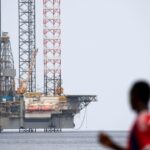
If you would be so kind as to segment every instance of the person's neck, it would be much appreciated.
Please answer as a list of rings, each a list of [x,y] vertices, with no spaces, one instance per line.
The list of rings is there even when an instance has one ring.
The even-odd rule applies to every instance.
[[[139,114],[144,111],[148,111],[148,106],[140,105],[140,106],[137,111],[138,115]]]

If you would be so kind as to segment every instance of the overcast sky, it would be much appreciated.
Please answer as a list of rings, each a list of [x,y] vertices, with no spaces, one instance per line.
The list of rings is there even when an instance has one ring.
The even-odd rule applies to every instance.
[[[62,13],[61,17],[62,19],[62,66],[63,86],[65,90],[65,94],[96,94],[98,97],[98,102],[92,103],[88,106],[84,123],[81,129],[84,130],[125,130],[129,129],[134,118],[134,114],[130,109],[128,101],[128,92],[132,83],[138,79],[144,79],[150,81],[150,4],[150,0],[62,0],[61,7]],[[18,70],[18,11],[17,4],[18,0],[2,0],[2,31],[8,31],[11,38],[11,42],[14,56],[16,69]],[[36,8],[37,36],[38,60],[37,66],[38,66],[37,72],[38,88],[42,87],[43,81],[43,75],[41,70],[43,70],[42,46],[42,0],[36,0]],[[84,110],[79,114],[75,118],[76,128],[80,127],[84,114]]]

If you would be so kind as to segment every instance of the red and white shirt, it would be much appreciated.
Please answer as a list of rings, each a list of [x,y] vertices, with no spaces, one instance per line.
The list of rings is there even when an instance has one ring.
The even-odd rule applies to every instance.
[[[146,111],[144,111],[140,113],[137,118],[134,124],[133,125],[133,126],[130,133],[128,146],[128,150],[150,150],[150,112]]]

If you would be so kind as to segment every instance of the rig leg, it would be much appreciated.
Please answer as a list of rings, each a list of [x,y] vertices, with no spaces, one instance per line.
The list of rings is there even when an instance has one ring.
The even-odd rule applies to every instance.
[[[50,132],[48,133],[54,132],[53,128],[44,128],[44,132],[47,132],[45,133]]]
[[[51,133],[52,132],[52,128],[48,128],[47,131]]]
[[[1,134],[3,130],[1,126],[0,127],[0,132]]]
[[[24,127],[20,127],[19,129],[19,133],[24,132],[25,128],[24,130]]]
[[[26,132],[32,133],[36,132],[36,128],[31,128],[27,129],[28,131]]]
[[[34,131],[32,130],[34,129],[30,128],[28,129],[29,133],[32,133]]]
[[[56,127],[55,132],[62,132],[61,128],[57,128]]]
[[[28,131],[30,130],[25,128],[23,132],[30,132]]]
[[[44,128],[44,132],[47,132],[47,128]]]

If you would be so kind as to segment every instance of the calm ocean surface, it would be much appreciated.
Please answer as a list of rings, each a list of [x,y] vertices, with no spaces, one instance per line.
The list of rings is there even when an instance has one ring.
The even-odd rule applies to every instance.
[[[107,149],[101,146],[97,143],[97,138],[98,132],[96,131],[75,131],[70,132],[66,131],[61,132],[63,133],[44,133],[40,132],[36,133],[20,133],[14,132],[16,133],[5,132],[0,134],[0,150],[105,150]],[[127,133],[128,132],[118,131],[106,132],[109,134],[117,141],[122,145],[126,145],[126,141]]]

